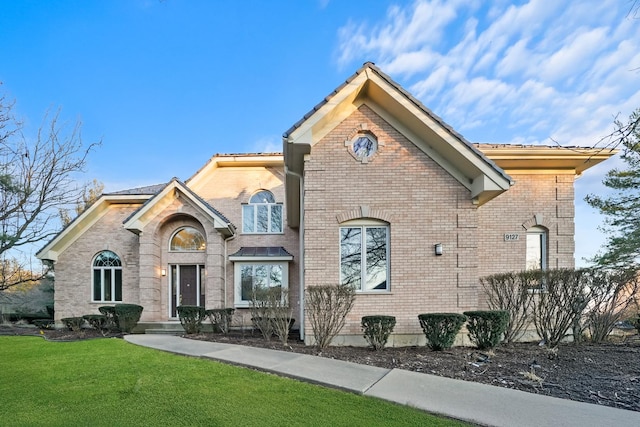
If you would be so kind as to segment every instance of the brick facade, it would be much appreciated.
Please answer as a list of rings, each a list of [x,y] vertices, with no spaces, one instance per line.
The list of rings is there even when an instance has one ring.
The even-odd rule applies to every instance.
[[[204,303],[207,308],[235,307],[236,276],[229,256],[246,247],[282,247],[294,257],[287,265],[292,313],[300,326],[304,297],[299,287],[340,283],[340,226],[364,220],[389,226],[388,290],[359,292],[346,324],[333,344],[364,344],[360,327],[361,316],[378,314],[395,315],[397,322],[389,346],[424,344],[417,316],[428,312],[462,312],[486,307],[479,280],[480,276],[525,269],[527,229],[545,230],[547,267],[574,267],[574,177],[611,154],[572,150],[568,154],[554,147],[471,145],[370,63],[366,65],[284,134],[284,154],[216,155],[184,185],[171,191],[155,188],[142,199],[127,191],[98,201],[100,209],[90,209],[37,255],[56,262],[55,304],[56,318],[95,313],[102,303],[91,303],[92,260],[99,251],[109,249],[123,260],[123,302],[144,305],[143,322],[177,321],[171,318],[170,269],[172,265],[205,265]],[[283,233],[249,234],[242,231],[242,207],[259,190],[269,190],[283,207]],[[206,239],[206,251],[173,252],[168,249],[172,233],[186,226],[197,228]],[[355,154],[350,141],[363,132],[374,136],[378,144],[376,153],[365,161]],[[249,309],[237,308],[236,325],[250,325]],[[312,331],[304,321],[305,341],[313,342]],[[442,244],[443,255],[435,255],[435,244]],[[123,226],[123,221],[134,221],[130,231]],[[136,203],[125,203],[129,194]]]

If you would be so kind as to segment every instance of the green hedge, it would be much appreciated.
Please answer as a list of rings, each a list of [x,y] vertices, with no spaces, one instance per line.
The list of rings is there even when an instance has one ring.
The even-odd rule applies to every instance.
[[[506,330],[509,320],[509,312],[505,310],[494,310],[492,311],[468,311],[463,313],[468,317],[467,327],[470,339],[479,349],[486,349],[495,347],[499,344]]]
[[[116,326],[121,332],[130,333],[137,325],[143,310],[142,306],[134,304],[116,304],[114,307],[114,315]]]
[[[84,315],[83,318],[95,329],[99,331],[104,331],[102,330],[106,329],[107,316],[102,314],[92,314],[88,315]]]
[[[183,305],[177,307],[177,310],[180,321],[184,329],[187,334],[194,334],[199,333],[202,327],[202,322],[206,316],[204,307],[198,306]]]
[[[66,318],[62,318],[61,320],[64,325],[68,328],[68,330],[76,332],[81,330],[85,320],[83,317],[70,317]]]
[[[394,316],[378,315],[372,315],[370,316],[365,316],[361,318],[361,327],[363,331],[365,339],[374,350],[380,350],[384,348],[396,324],[396,319]]]
[[[428,313],[418,315],[419,320],[427,341],[427,345],[433,350],[437,351],[449,348],[453,345],[456,336],[460,329],[467,319],[465,315],[457,313]]]
[[[212,324],[214,332],[221,332],[224,334],[228,334],[231,324],[232,319],[235,309],[233,308],[225,308],[221,309],[210,309],[205,311],[205,315],[208,316]]]

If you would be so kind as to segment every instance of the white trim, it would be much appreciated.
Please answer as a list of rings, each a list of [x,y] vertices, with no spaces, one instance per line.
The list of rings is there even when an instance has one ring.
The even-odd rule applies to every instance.
[[[282,266],[282,289],[289,289],[289,280],[288,275],[289,265],[289,261],[278,261],[274,262],[260,261],[254,261],[252,260],[247,262],[243,261],[234,263],[234,307],[239,308],[250,308],[250,301],[243,301],[241,290],[242,285],[241,278],[242,278],[241,271],[241,266],[253,265],[251,266],[259,265]]]

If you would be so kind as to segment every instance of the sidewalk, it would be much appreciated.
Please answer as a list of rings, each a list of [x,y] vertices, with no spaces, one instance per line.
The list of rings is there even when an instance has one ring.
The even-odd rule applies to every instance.
[[[296,353],[187,339],[175,336],[174,335],[126,335],[125,340],[134,344],[183,355],[205,358],[256,369],[299,380],[412,406],[428,412],[483,425],[496,426],[574,426],[578,427],[599,426],[640,426],[640,413],[632,411],[538,395],[515,390],[396,369],[387,369]]]

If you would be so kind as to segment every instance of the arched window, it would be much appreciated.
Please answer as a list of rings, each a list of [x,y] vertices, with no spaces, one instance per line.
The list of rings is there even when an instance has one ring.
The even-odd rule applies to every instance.
[[[93,262],[93,282],[92,301],[97,302],[117,302],[122,301],[122,264],[120,258],[112,251],[105,250],[97,254]]]
[[[389,227],[387,223],[381,221],[364,219],[349,221],[340,226],[340,258],[341,262],[340,277],[341,284],[352,286],[358,291],[389,291]]]
[[[538,226],[534,226],[527,229],[526,242],[526,260],[525,269],[530,270],[547,270],[547,231],[545,228]]]
[[[248,204],[243,205],[243,233],[281,233],[283,229],[282,216],[282,204],[277,204],[273,195],[270,191],[262,190],[253,195],[250,199]]]
[[[206,243],[202,234],[196,229],[192,227],[185,227],[178,230],[170,239],[170,251],[204,251],[206,248]]]

